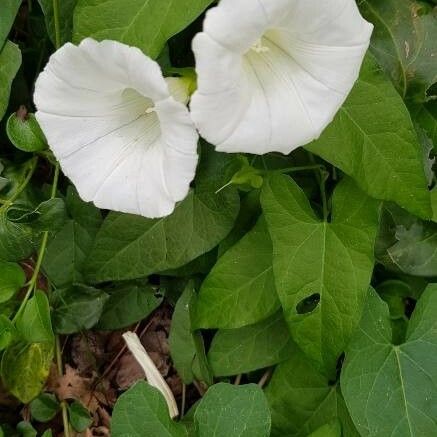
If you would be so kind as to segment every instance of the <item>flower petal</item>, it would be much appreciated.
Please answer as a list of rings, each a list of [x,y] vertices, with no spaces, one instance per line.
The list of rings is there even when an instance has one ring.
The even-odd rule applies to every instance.
[[[172,419],[176,418],[179,414],[179,413],[176,401],[172,392],[168,385],[157,368],[143,346],[138,336],[133,332],[125,332],[123,337],[129,350],[143,370],[150,385],[156,388],[161,392],[165,399],[169,410],[169,414]]]
[[[36,82],[34,100],[38,109],[36,116],[45,133],[51,148],[61,165],[62,169],[75,185],[81,197],[86,201],[93,201],[98,207],[152,217],[161,217],[171,213],[176,203],[186,196],[197,165],[197,135],[186,107],[171,96],[166,82],[157,63],[148,58],[138,49],[113,41],[98,42],[86,38],[78,47],[68,43],[54,54]]]
[[[361,17],[354,0],[278,0],[273,2],[266,0],[222,0],[217,7],[208,12],[204,25],[204,31],[196,36],[193,42],[198,78],[198,89],[191,99],[191,114],[201,134],[221,151],[232,152],[246,152],[260,154],[273,151],[286,153],[317,138],[334,117],[346,98],[357,78],[362,61],[369,44],[372,26]]]

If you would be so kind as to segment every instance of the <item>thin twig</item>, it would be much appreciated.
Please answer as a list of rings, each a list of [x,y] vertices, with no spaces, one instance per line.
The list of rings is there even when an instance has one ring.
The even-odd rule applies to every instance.
[[[127,346],[125,343],[120,350],[113,359],[112,359],[110,363],[99,378],[98,381],[99,382],[107,375],[117,362],[120,358],[126,351],[127,350]],[[140,325],[140,321],[135,327],[133,332],[137,331]],[[139,335],[140,339],[143,334],[144,336],[145,330]],[[150,325],[150,321],[149,323],[145,329],[147,329]]]
[[[186,402],[186,384],[183,383],[182,386],[182,396],[181,407],[180,416],[181,420],[183,418],[185,414]]]
[[[236,376],[234,383],[234,385],[240,385],[242,377],[242,374],[240,374]]]
[[[263,388],[264,386],[270,378],[272,373],[272,369],[270,367],[263,375],[259,381],[258,384],[259,387]]]

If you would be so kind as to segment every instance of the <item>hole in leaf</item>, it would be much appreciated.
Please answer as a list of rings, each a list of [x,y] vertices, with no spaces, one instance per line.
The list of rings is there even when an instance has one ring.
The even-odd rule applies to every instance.
[[[320,293],[316,293],[300,301],[296,306],[296,310],[298,314],[306,314],[310,313],[316,308],[320,301]]]

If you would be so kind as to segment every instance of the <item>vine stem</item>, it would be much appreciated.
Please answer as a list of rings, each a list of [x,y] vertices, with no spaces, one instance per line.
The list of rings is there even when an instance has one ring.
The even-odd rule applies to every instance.
[[[324,166],[320,164],[313,164],[315,165],[299,166],[286,168],[274,170],[271,172],[275,173],[279,173],[283,174],[295,172],[313,170],[320,170],[324,168]]]
[[[323,165],[317,165],[314,156],[311,152],[307,152],[310,160],[313,165],[319,168],[315,168],[314,171],[318,182],[321,195],[322,203],[323,216],[325,223],[328,219],[329,213],[328,209],[326,191],[326,182],[328,173]]]
[[[0,203],[2,203],[2,206],[0,207],[0,211],[5,209],[11,205],[12,205],[15,200],[16,200],[26,187],[30,181],[36,169],[38,160],[38,157],[34,157],[31,161],[31,165],[25,178],[22,183],[17,189],[13,195],[8,199],[0,199]]]
[[[55,338],[56,360],[58,375],[60,378],[63,374],[63,366],[61,349],[59,335],[56,335]],[[70,437],[70,433],[69,424],[67,404],[63,399],[60,404],[61,406],[62,415],[64,431],[64,437]]]
[[[54,20],[55,36],[55,45],[56,49],[59,49],[61,45],[60,25],[59,20],[59,0],[53,0],[53,16]]]

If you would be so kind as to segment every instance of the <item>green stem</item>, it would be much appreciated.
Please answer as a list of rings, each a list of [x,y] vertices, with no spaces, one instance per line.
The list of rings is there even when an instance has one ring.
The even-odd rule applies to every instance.
[[[59,336],[57,335],[55,338],[56,361],[58,376],[62,377],[63,373],[63,369],[62,354]],[[68,409],[65,400],[63,400],[60,405],[61,405],[62,417],[63,421],[64,433],[64,437],[70,437],[70,432],[68,414]]]
[[[53,181],[51,193],[51,199],[55,198],[58,186],[59,179],[60,169],[59,163],[56,163],[54,171]]]
[[[53,14],[55,33],[55,49],[59,49],[61,45],[60,25],[59,18],[59,0],[53,0]]]
[[[0,203],[4,204],[0,207],[0,211],[1,211],[8,208],[16,200],[26,187],[30,181],[35,171],[37,166],[38,159],[39,158],[36,157],[32,158],[30,167],[26,176],[22,183],[16,190],[12,196],[8,199],[0,199]]]
[[[272,172],[284,174],[289,173],[302,171],[313,170],[319,170],[324,168],[324,166],[322,165],[314,164],[316,165],[301,166],[291,167],[275,170]]]
[[[24,309],[33,291],[35,290],[39,273],[45,252],[47,244],[48,238],[48,231],[44,232],[40,247],[38,252],[38,256],[34,271],[30,280],[28,286],[26,293],[23,299],[17,312],[12,320],[12,324],[17,320]]]
[[[48,231],[44,231],[43,235],[38,253],[38,257],[35,266],[32,276],[28,284],[28,288],[19,308],[12,321],[15,322],[18,318],[22,312],[33,291],[35,290],[39,273],[41,268],[42,263],[45,253],[48,241],[49,233]],[[59,179],[59,165],[57,164],[55,168],[51,193],[51,199],[55,198]]]
[[[324,221],[326,222],[328,218],[329,213],[327,204],[326,187],[326,178],[324,174],[322,172],[320,179],[320,189],[322,201],[323,215]]]
[[[327,173],[323,165],[318,165],[318,169],[314,169],[315,176],[319,185],[321,195],[323,215],[324,221],[327,221],[329,214],[327,203],[326,188],[326,175]],[[311,152],[307,152],[310,161],[314,166],[316,163],[314,156]]]

